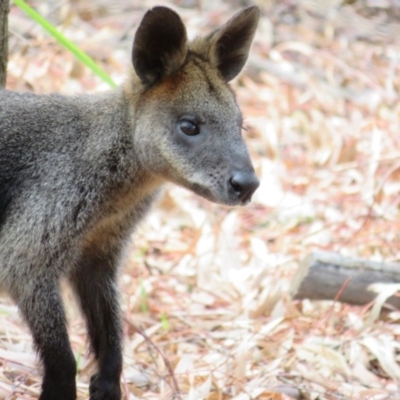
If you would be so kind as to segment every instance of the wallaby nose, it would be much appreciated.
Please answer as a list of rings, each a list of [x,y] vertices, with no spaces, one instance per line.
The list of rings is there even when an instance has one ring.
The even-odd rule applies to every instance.
[[[246,203],[250,201],[253,194],[259,186],[260,182],[254,172],[247,173],[245,172],[234,172],[232,177],[230,178],[229,183],[231,187],[234,191],[238,198],[242,203]]]

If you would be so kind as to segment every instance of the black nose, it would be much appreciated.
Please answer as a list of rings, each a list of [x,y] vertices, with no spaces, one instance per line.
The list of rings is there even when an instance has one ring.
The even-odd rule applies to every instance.
[[[229,181],[230,186],[233,190],[236,195],[241,202],[245,203],[251,200],[252,195],[259,186],[260,182],[256,175],[252,172],[249,173],[245,172],[234,172],[232,176]]]

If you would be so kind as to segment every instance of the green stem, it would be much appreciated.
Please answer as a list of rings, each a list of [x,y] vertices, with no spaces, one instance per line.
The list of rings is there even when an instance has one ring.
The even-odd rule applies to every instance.
[[[117,86],[107,73],[90,57],[83,51],[68,39],[55,27],[42,16],[32,8],[23,0],[13,0],[15,4],[35,21],[39,24],[51,35],[63,46],[69,51],[80,61],[90,69],[98,76],[104,81],[109,84],[113,88]]]

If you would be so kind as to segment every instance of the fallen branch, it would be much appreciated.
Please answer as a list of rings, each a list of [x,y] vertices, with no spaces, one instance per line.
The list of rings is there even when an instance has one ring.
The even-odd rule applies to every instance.
[[[354,305],[364,305],[374,300],[377,294],[368,290],[368,286],[374,283],[400,283],[400,264],[391,264],[376,262],[364,259],[357,258],[345,257],[335,253],[321,252],[316,252],[311,254],[304,259],[295,275],[291,285],[291,293],[294,299],[335,300]],[[387,300],[388,304],[400,309],[400,297],[392,296]]]

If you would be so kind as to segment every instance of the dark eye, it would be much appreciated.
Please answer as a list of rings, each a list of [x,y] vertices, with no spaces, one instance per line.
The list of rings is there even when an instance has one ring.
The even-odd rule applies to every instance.
[[[185,120],[181,120],[179,123],[179,127],[180,129],[185,135],[190,136],[194,136],[199,134],[200,132],[199,126],[194,122],[193,121]]]

